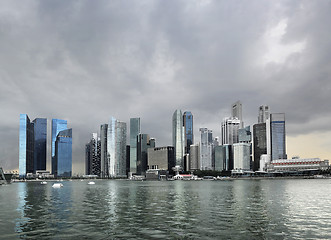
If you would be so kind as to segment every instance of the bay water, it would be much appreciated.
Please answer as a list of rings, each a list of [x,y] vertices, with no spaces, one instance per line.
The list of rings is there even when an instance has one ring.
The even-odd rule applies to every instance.
[[[87,185],[88,181],[63,181],[63,188],[52,188],[53,181],[44,186],[38,182],[24,182],[14,183],[0,187],[0,239],[331,239],[331,179],[273,179],[257,180],[208,181],[138,181],[116,180],[95,180],[96,185]]]

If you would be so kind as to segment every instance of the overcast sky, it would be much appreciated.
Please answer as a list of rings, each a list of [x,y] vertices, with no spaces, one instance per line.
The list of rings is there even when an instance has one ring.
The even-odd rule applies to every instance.
[[[171,145],[171,121],[173,112],[177,109],[188,110],[194,114],[195,142],[199,141],[198,127],[207,127],[213,130],[214,136],[220,136],[220,121],[230,115],[230,105],[241,99],[245,125],[251,125],[257,122],[258,108],[261,104],[269,105],[271,112],[282,112],[286,113],[287,149],[289,154],[331,159],[331,30],[331,1],[253,1],[203,1],[157,0],[103,1],[29,1],[10,0],[1,2],[0,13],[0,102],[1,106],[0,131],[1,135],[0,154],[0,164],[5,170],[18,169],[18,149],[19,113],[27,113],[31,120],[40,117],[48,118],[49,138],[52,118],[68,119],[68,127],[73,128],[73,173],[84,173],[84,148],[92,132],[98,132],[101,124],[108,122],[110,115],[129,124],[130,117],[141,117],[142,131],[155,138],[158,146]],[[50,149],[48,149],[48,167],[50,171]]]

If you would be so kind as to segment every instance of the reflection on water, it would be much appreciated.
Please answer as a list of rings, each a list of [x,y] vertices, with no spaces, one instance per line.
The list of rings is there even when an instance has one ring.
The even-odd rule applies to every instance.
[[[63,182],[64,187],[59,189],[52,189],[51,184],[43,185],[37,182],[16,183],[6,187],[0,188],[0,206],[4,214],[0,214],[0,230],[3,234],[0,238],[7,239],[19,238],[30,239],[71,239],[76,237],[100,239],[123,238],[150,239],[176,239],[180,238],[199,239],[282,239],[286,238],[297,239],[326,239],[331,237],[329,232],[331,222],[330,197],[331,191],[329,178],[324,180],[252,180],[220,181],[173,181],[139,182],[107,180],[101,181],[96,181],[96,185],[87,185],[86,181]]]

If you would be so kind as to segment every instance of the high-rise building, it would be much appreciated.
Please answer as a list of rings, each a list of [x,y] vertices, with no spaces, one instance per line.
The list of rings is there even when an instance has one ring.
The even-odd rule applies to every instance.
[[[269,113],[269,106],[265,105],[261,105],[259,108],[258,123],[265,123],[267,119],[269,119],[270,114]]]
[[[243,128],[244,126],[244,124],[242,116],[242,103],[239,101],[238,101],[233,104],[232,105],[232,117],[235,118],[239,119],[240,121],[240,128]]]
[[[147,154],[147,150],[150,148],[154,148],[155,146],[155,139],[151,138],[150,138],[148,134],[140,134],[138,135],[137,148],[137,169],[136,171],[138,175],[143,175],[147,170],[148,163]]]
[[[286,143],[285,122],[285,114],[283,113],[272,113],[270,116],[271,139],[271,160],[282,159],[287,159],[286,148]]]
[[[201,137],[200,146],[200,170],[213,170],[212,163],[212,157],[213,143],[212,130],[208,130],[207,128],[200,128]]]
[[[52,137],[51,155],[52,163],[52,173],[55,174],[55,159],[54,161],[55,153],[55,144],[57,136],[59,132],[67,129],[67,122],[66,120],[58,119],[52,119],[52,134],[51,139]]]
[[[185,147],[185,153],[188,154],[190,153],[190,144],[191,146],[194,142],[193,125],[193,116],[191,112],[187,111],[183,113],[183,117],[184,135]]]
[[[97,133],[93,133],[91,138],[89,142],[86,146],[86,150],[87,154],[86,159],[86,174],[89,175],[95,175],[100,176],[101,174],[101,143],[100,139],[98,139]]]
[[[250,170],[250,146],[252,146],[248,143],[235,143],[237,144],[233,144],[233,158],[234,166],[233,168],[237,170]]]
[[[140,131],[140,118],[130,118],[130,172],[132,173],[136,173],[137,169],[137,136],[139,135]]]
[[[222,145],[228,144],[231,145],[239,142],[238,136],[238,132],[240,127],[240,120],[237,118],[224,118],[221,124],[222,143]]]
[[[72,129],[65,129],[67,130],[60,131],[57,135],[55,143],[54,167],[53,172],[55,177],[71,177],[72,175]]]
[[[267,138],[266,123],[260,123],[253,125],[253,150],[254,154],[253,159],[253,169],[254,171],[258,171],[260,168],[260,160],[261,156],[267,154]]]
[[[199,170],[200,168],[200,148],[199,144],[194,144],[190,146],[190,150],[189,159],[190,163],[189,165],[190,171]]]
[[[26,177],[27,172],[28,173],[33,173],[34,169],[34,165],[33,167],[34,161],[34,133],[33,124],[31,123],[29,118],[27,114],[20,114],[20,118],[19,139],[19,176],[22,177]]]
[[[215,155],[214,159],[215,165],[214,167],[215,171],[221,171],[225,170],[224,164],[225,166],[224,159],[225,159],[224,154],[224,146],[220,145],[216,146],[214,146],[214,151]]]
[[[247,126],[247,127],[239,129],[238,132],[238,142],[241,143],[251,143],[252,138],[251,135],[250,126]]]
[[[170,146],[165,146],[167,147],[159,147],[149,148],[147,149],[148,163],[148,169],[166,170],[170,172],[171,172],[173,167],[175,167],[174,154],[174,147]]]
[[[107,151],[107,138],[108,124],[104,124],[100,126],[100,151],[101,177],[104,178],[109,176],[108,170]]]
[[[47,119],[45,118],[37,118],[33,120],[34,136],[34,156],[33,173],[36,173],[37,170],[46,170],[46,159],[47,139]]]
[[[224,164],[224,170],[229,171],[233,169],[233,149],[232,145],[226,144],[227,145],[223,145],[223,152],[224,150],[223,154],[224,158],[223,160]]]
[[[182,168],[184,167],[183,156],[184,158],[184,135],[183,118],[181,110],[176,110],[173,115],[172,122],[172,130],[173,144],[175,152],[175,158],[176,166],[178,166]]]
[[[108,125],[107,140],[107,151],[108,177],[124,177],[126,174],[126,144],[127,132],[126,123],[118,121],[113,117],[111,117]]]

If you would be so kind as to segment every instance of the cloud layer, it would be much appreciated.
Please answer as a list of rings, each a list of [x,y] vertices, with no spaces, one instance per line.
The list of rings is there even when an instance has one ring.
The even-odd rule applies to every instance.
[[[141,117],[142,131],[156,138],[158,145],[171,145],[171,117],[175,109],[190,110],[194,114],[196,140],[198,140],[198,127],[212,128],[215,136],[219,135],[219,126],[222,119],[230,114],[230,105],[238,99],[242,101],[245,124],[256,124],[258,105],[268,104],[273,112],[286,112],[287,133],[292,136],[330,131],[331,108],[330,53],[331,35],[329,30],[331,1],[173,1],[162,1],[4,1],[0,10],[0,95],[1,111],[0,130],[2,139],[0,164],[6,169],[18,168],[18,145],[19,113],[27,113],[31,119],[42,117],[67,119],[69,127],[73,127],[74,143],[73,156],[75,172],[83,172],[84,154],[84,145],[89,139],[91,133],[99,131],[99,125],[108,122],[109,117],[113,116],[128,123],[130,117]]]

